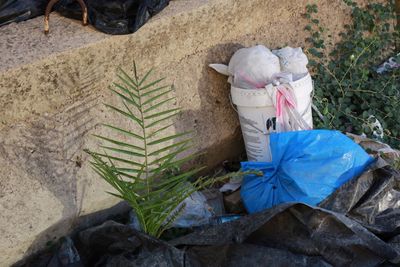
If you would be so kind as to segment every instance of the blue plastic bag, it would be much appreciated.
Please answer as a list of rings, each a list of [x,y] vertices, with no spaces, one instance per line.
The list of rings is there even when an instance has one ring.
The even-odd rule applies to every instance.
[[[338,131],[318,130],[277,133],[270,134],[270,142],[272,157],[272,162],[242,162],[242,171],[259,170],[263,172],[264,176],[248,175],[244,178],[241,191],[241,196],[248,212],[253,213],[287,202],[300,202],[312,205],[316,205],[327,197],[343,184],[349,180],[360,175],[374,160],[360,146]]]

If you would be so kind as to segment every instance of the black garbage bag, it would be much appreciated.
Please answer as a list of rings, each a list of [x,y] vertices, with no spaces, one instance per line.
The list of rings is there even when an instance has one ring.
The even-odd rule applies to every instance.
[[[400,233],[400,176],[398,171],[389,166],[368,171],[356,179],[350,181],[337,190],[320,204],[320,207],[344,214],[354,220],[361,224],[370,231],[385,239],[390,238]]]
[[[169,0],[89,0],[85,0],[88,10],[88,17],[89,23],[99,30],[109,34],[126,34],[134,32],[142,26],[153,16],[163,9],[169,4]],[[61,0],[54,8],[62,15],[71,18],[80,20],[82,17],[82,13],[80,5],[74,0]]]
[[[111,221],[107,221],[101,225],[84,231],[79,234],[79,238],[82,248],[79,254],[84,258],[85,266],[108,267],[119,266],[123,267],[136,266],[185,266],[185,253],[169,244],[160,240],[153,238],[138,231],[129,226]]]
[[[4,25],[8,24],[12,22],[18,22],[22,21],[44,14],[46,6],[48,2],[47,0],[0,0],[0,27]]]
[[[170,0],[85,0],[88,10],[88,17],[89,23],[99,30],[109,34],[126,34],[134,32],[146,23],[149,19],[167,6]],[[32,18],[44,14],[48,0],[0,0],[0,26],[13,22],[18,22]],[[74,0],[62,0],[57,2],[53,9],[57,11],[62,15],[71,18],[80,20],[82,17],[82,10],[78,2]]]
[[[382,240],[358,223],[341,214],[315,207],[311,207],[304,204],[283,204],[263,212],[248,216],[236,221],[191,234],[172,241],[171,244],[185,250],[190,255],[202,260],[203,266],[233,266],[233,260],[242,259],[235,266],[260,266],[258,260],[262,258],[268,262],[267,266],[318,266],[377,266],[384,263],[399,264],[400,255],[396,248]],[[269,251],[268,255],[258,255],[262,250]],[[255,248],[252,252],[251,247]]]
[[[230,222],[200,229],[192,233],[168,242],[153,238],[135,230],[129,226],[110,221],[80,233],[77,246],[82,266],[114,267],[121,266],[184,266],[188,267],[201,266],[213,267],[234,266],[358,266],[362,267],[377,266],[400,266],[400,219],[399,215],[400,197],[400,173],[390,166],[381,164],[383,160],[378,160],[379,166],[350,181],[343,185],[316,208],[300,203],[285,203],[259,213],[255,213]],[[60,265],[51,266],[46,267],[65,267]],[[64,255],[59,253],[57,257]]]
[[[329,266],[400,266],[400,220],[399,216],[400,190],[399,186],[400,174],[389,166],[371,170],[345,184],[322,203],[320,207],[314,207],[299,203],[288,203],[223,224],[213,226],[173,240],[168,243],[147,236],[124,225],[111,223],[81,233],[80,238],[88,252],[89,266],[182,266]]]

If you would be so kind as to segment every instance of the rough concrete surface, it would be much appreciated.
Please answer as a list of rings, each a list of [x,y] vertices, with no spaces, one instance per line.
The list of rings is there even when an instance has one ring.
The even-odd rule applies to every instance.
[[[210,63],[227,63],[234,51],[243,46],[262,44],[274,48],[286,45],[303,46],[306,35],[303,29],[306,23],[301,15],[307,3],[318,2],[322,21],[336,37],[347,18],[348,11],[340,0],[333,1],[229,0],[174,0],[167,8],[134,34],[122,36],[112,36],[97,32],[91,27],[82,27],[79,22],[63,18],[53,13],[51,17],[49,37],[42,34],[42,18],[0,27],[0,252],[0,266],[8,266],[44,247],[45,243],[70,232],[79,217],[111,207],[119,201],[103,192],[110,189],[91,169],[82,150],[96,147],[97,143],[89,134],[95,133],[109,135],[108,131],[98,125],[109,120],[122,124],[122,120],[105,109],[101,102],[116,102],[106,88],[116,78],[115,71],[119,65],[130,71],[134,59],[138,63],[140,72],[154,66],[158,76],[167,76],[166,82],[176,86],[177,105],[184,109],[176,125],[179,130],[195,130],[197,141],[195,150],[208,152],[207,156],[199,160],[210,167],[242,151],[238,120],[228,100],[229,88],[225,78],[206,67]]]

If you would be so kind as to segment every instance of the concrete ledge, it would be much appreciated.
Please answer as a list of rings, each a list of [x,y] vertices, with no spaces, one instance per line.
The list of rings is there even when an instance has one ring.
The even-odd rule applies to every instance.
[[[154,66],[158,75],[168,77],[167,82],[176,86],[177,105],[183,108],[183,112],[176,125],[176,129],[194,129],[197,134],[196,150],[210,152],[201,161],[211,167],[223,160],[242,151],[237,116],[230,106],[228,98],[229,88],[225,78],[208,69],[208,63],[227,62],[233,52],[242,46],[264,44],[273,48],[284,45],[303,46],[306,35],[303,30],[305,23],[301,16],[308,1],[254,0],[174,0],[167,8],[134,34],[122,36],[111,36],[100,33],[89,27],[82,27],[78,22],[59,17],[53,13],[51,17],[51,33],[47,37],[42,34],[42,17],[0,28],[0,211],[2,215],[0,219],[0,266],[8,266],[43,247],[46,241],[57,238],[70,232],[76,218],[113,206],[118,201],[103,192],[110,188],[92,172],[82,149],[95,147],[96,143],[89,135],[94,132],[107,135],[107,131],[98,127],[99,123],[109,120],[124,123],[103,108],[100,103],[116,101],[106,89],[115,78],[115,70],[119,65],[129,70],[134,58],[142,71]],[[332,33],[337,34],[346,20],[346,8],[337,1],[320,0],[321,21],[328,25]]]

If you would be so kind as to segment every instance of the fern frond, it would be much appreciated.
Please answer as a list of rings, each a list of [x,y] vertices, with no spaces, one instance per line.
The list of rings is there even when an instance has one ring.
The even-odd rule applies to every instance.
[[[176,99],[176,97],[173,97],[169,98],[161,102],[151,106],[151,107],[148,108],[143,111],[144,115],[145,114],[153,110],[158,108],[163,105],[166,104],[166,103]]]
[[[144,148],[131,144],[121,141],[119,141],[94,134],[93,136],[100,139],[111,143],[117,145],[124,147],[127,147],[141,151],[144,151]]]
[[[135,62],[133,66],[134,77],[129,76],[124,70],[119,69],[118,82],[113,83],[115,87],[110,89],[121,101],[121,106],[104,105],[134,124],[128,125],[140,126],[133,129],[127,129],[109,124],[103,124],[117,134],[121,134],[125,136],[124,140],[120,140],[116,137],[107,137],[96,134],[95,137],[107,144],[99,146],[105,151],[103,153],[87,151],[92,158],[91,164],[94,171],[117,191],[107,193],[127,201],[135,211],[143,231],[151,235],[158,237],[167,229],[180,214],[184,208],[183,201],[195,191],[201,188],[202,184],[206,184],[203,180],[190,185],[189,180],[203,169],[202,167],[189,169],[176,175],[176,169],[180,170],[183,164],[199,156],[199,154],[188,154],[188,150],[193,146],[192,138],[188,137],[192,132],[178,132],[165,134],[173,124],[167,122],[178,115],[181,110],[177,107],[170,108],[166,106],[177,98],[167,96],[174,90],[174,86],[165,86],[159,85],[165,78],[150,80],[154,70],[150,70],[140,79],[137,73]],[[180,158],[183,153],[188,156]],[[110,151],[111,155],[105,153]]]
[[[173,144],[154,151],[148,154],[148,156],[152,156],[161,154],[162,152],[169,151],[174,148],[179,147],[183,145],[185,146],[189,143],[193,141],[193,139],[187,139]]]
[[[133,91],[128,89],[125,87],[119,84],[114,82],[113,85],[119,89],[123,92],[127,94],[136,100],[140,99],[139,98],[138,92],[137,90],[133,90]]]
[[[172,126],[175,124],[168,124],[168,125],[152,131],[148,136],[149,140],[150,139],[171,127]],[[148,126],[145,128],[149,128]]]
[[[138,88],[138,84],[136,79],[134,79],[127,74],[122,68],[118,68],[119,72],[123,73],[122,74],[122,76],[117,74],[117,76],[129,86],[133,88],[132,89],[140,91],[136,88]],[[125,77],[122,77],[123,76]]]
[[[120,93],[117,91],[111,88],[110,89],[111,91],[116,94],[129,103],[133,105],[137,108],[139,108],[139,106],[134,100],[131,95],[131,98],[129,98],[121,93]]]
[[[135,116],[120,109],[108,104],[104,104],[104,105],[117,112],[135,121],[136,122],[143,128],[143,124],[142,121]]]
[[[135,138],[143,141],[144,139],[143,137],[138,135],[138,134],[133,133],[130,131],[114,126],[113,126],[109,124],[101,124],[104,126],[114,130],[118,132],[128,136],[133,137]]]
[[[155,121],[151,123],[146,125],[146,128],[150,128],[157,125],[174,117],[178,115],[180,113],[178,112],[176,113],[175,113],[171,115],[165,117],[161,119]]]
[[[144,76],[140,81],[139,80],[138,87],[139,87],[144,83],[153,71],[155,69],[151,68]],[[143,88],[142,89],[143,91]]]
[[[168,85],[166,86],[162,86],[155,89],[153,89],[144,93],[141,94],[142,97],[145,97],[152,94],[156,92],[158,92],[163,89],[169,88],[170,86]]]
[[[134,152],[129,150],[116,148],[114,147],[104,146],[100,146],[100,147],[110,151],[118,152],[124,154],[130,155],[132,156],[143,157],[141,158],[145,157],[145,155],[140,153]]]
[[[97,156],[107,158],[110,160],[112,160],[122,162],[130,165],[140,167],[144,167],[142,166],[144,165],[137,162],[133,162],[135,161],[125,159],[120,157],[114,156],[112,156],[105,154],[94,152],[90,152],[93,158],[93,156]]]
[[[152,119],[162,116],[167,115],[165,114],[175,113],[181,109],[179,108],[176,108],[168,110],[160,112],[159,112],[149,115],[145,116],[144,119]]]
[[[140,88],[140,90],[144,91],[145,90],[152,87],[153,86],[166,79],[164,78],[160,78],[162,79],[159,79],[150,83],[151,84],[147,84],[147,85]]]
[[[153,145],[157,145],[164,142],[176,139],[183,136],[186,136],[193,133],[193,131],[189,131],[187,132],[186,132],[175,134],[165,137],[149,142],[147,145],[151,146]]]
[[[159,94],[148,99],[142,103],[143,106],[147,105],[160,98],[165,95],[169,94],[169,93],[173,92],[172,88],[171,90],[168,90]]]
[[[173,159],[175,158],[180,154],[186,151],[192,147],[193,146],[186,145],[184,145],[179,147],[175,150],[166,155],[165,155],[154,160],[147,164],[149,165],[152,166],[150,165],[160,164],[164,162],[168,162],[168,163]],[[152,172],[156,172],[155,173],[162,168],[162,166],[152,170]],[[168,167],[170,167],[169,165]]]
[[[201,153],[196,153],[198,154],[193,154],[189,156],[183,158],[175,161],[170,161],[170,162],[159,167],[151,170],[151,173],[159,173],[165,169],[169,168],[176,165],[181,165],[192,160],[201,156],[202,155],[204,155]],[[185,150],[187,150],[186,148]]]

